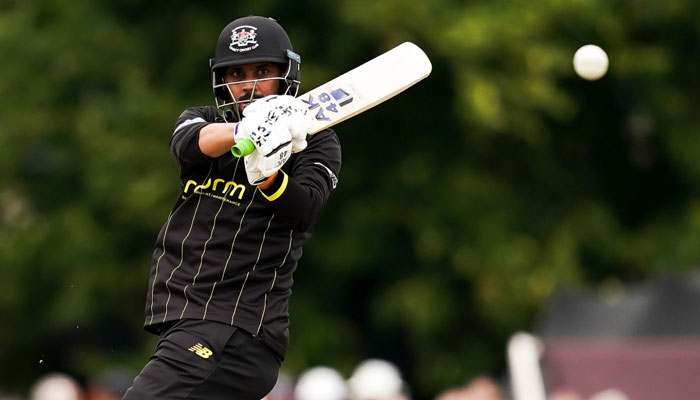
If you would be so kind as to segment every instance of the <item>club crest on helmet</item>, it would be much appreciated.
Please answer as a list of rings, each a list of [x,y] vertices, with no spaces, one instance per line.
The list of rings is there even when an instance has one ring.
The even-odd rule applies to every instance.
[[[252,50],[258,47],[259,45],[256,40],[257,36],[256,27],[248,25],[244,25],[236,27],[232,30],[231,41],[229,48],[231,51],[238,52],[244,52]]]

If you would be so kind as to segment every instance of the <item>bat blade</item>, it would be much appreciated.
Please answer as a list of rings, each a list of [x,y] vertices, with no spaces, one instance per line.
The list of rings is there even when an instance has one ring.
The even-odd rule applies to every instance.
[[[432,64],[421,48],[411,42],[406,42],[318,87],[301,96],[301,100],[308,104],[315,118],[315,123],[310,133],[316,133],[332,126],[367,110],[385,101],[407,89],[428,76],[432,69]]]
[[[330,127],[367,110],[397,95],[428,76],[432,70],[432,65],[428,57],[421,48],[410,42],[405,42],[390,50],[298,97],[308,105],[315,121],[309,134],[314,134]],[[238,143],[232,147],[232,153],[238,157],[246,155],[255,150],[251,143]]]

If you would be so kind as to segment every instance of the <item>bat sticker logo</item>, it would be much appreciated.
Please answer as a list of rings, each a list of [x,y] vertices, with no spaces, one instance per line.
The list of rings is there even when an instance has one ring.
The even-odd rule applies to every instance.
[[[326,115],[327,111],[331,115],[339,112],[338,107],[342,107],[352,102],[353,98],[351,94],[341,88],[340,88],[326,92],[322,92],[316,97],[310,93],[306,99],[302,99],[303,102],[309,105],[309,110],[317,109],[315,117],[316,120],[331,121],[330,117]]]
[[[256,40],[257,36],[256,27],[248,25],[243,25],[232,29],[231,42],[229,46],[229,49],[234,52],[245,52],[253,50],[259,46],[258,42]]]

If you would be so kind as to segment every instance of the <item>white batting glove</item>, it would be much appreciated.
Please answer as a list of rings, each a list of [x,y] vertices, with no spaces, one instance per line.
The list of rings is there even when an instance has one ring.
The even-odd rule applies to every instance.
[[[278,115],[289,115],[295,113],[306,113],[309,106],[300,99],[294,97],[289,95],[270,95],[257,100],[245,108],[243,114],[247,116],[254,114],[261,113],[266,114],[273,111]]]
[[[291,142],[290,142],[267,155],[263,155],[257,150],[250,154],[244,157],[245,168],[249,183],[255,185],[262,183],[280,169],[288,160],[292,153]]]
[[[306,139],[308,134],[311,129],[314,120],[308,110],[304,110],[304,113],[294,113],[285,117],[281,123],[286,123],[292,137],[292,151],[295,153],[302,151],[307,147],[307,143]]]
[[[308,105],[301,100],[292,96],[286,95],[271,95],[256,101],[244,109],[243,115],[247,117],[258,116],[256,117],[264,118],[269,121],[273,121],[277,124],[286,126],[292,137],[292,149],[295,153],[303,150],[307,147],[306,136],[312,128],[313,120],[312,114],[308,111]]]
[[[265,116],[254,114],[245,117],[238,123],[234,131],[234,140],[237,142],[244,139],[249,139],[254,143],[257,152],[265,156],[275,151],[282,146],[291,146],[292,136],[285,124],[278,124],[276,119],[271,119]]]
[[[260,184],[277,171],[287,162],[291,155],[293,146],[291,134],[285,123],[280,123],[279,116],[254,112],[246,115],[247,107],[244,111],[245,116],[237,125],[234,132],[234,140],[237,142],[244,139],[250,139],[257,149],[244,158],[244,162],[249,183],[255,185]]]

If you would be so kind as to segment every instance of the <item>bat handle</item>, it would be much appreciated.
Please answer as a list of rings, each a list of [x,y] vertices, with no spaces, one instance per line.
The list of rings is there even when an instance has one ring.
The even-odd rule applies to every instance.
[[[248,139],[244,139],[236,143],[231,149],[232,154],[236,157],[242,157],[251,154],[255,150],[255,146],[252,141]]]

